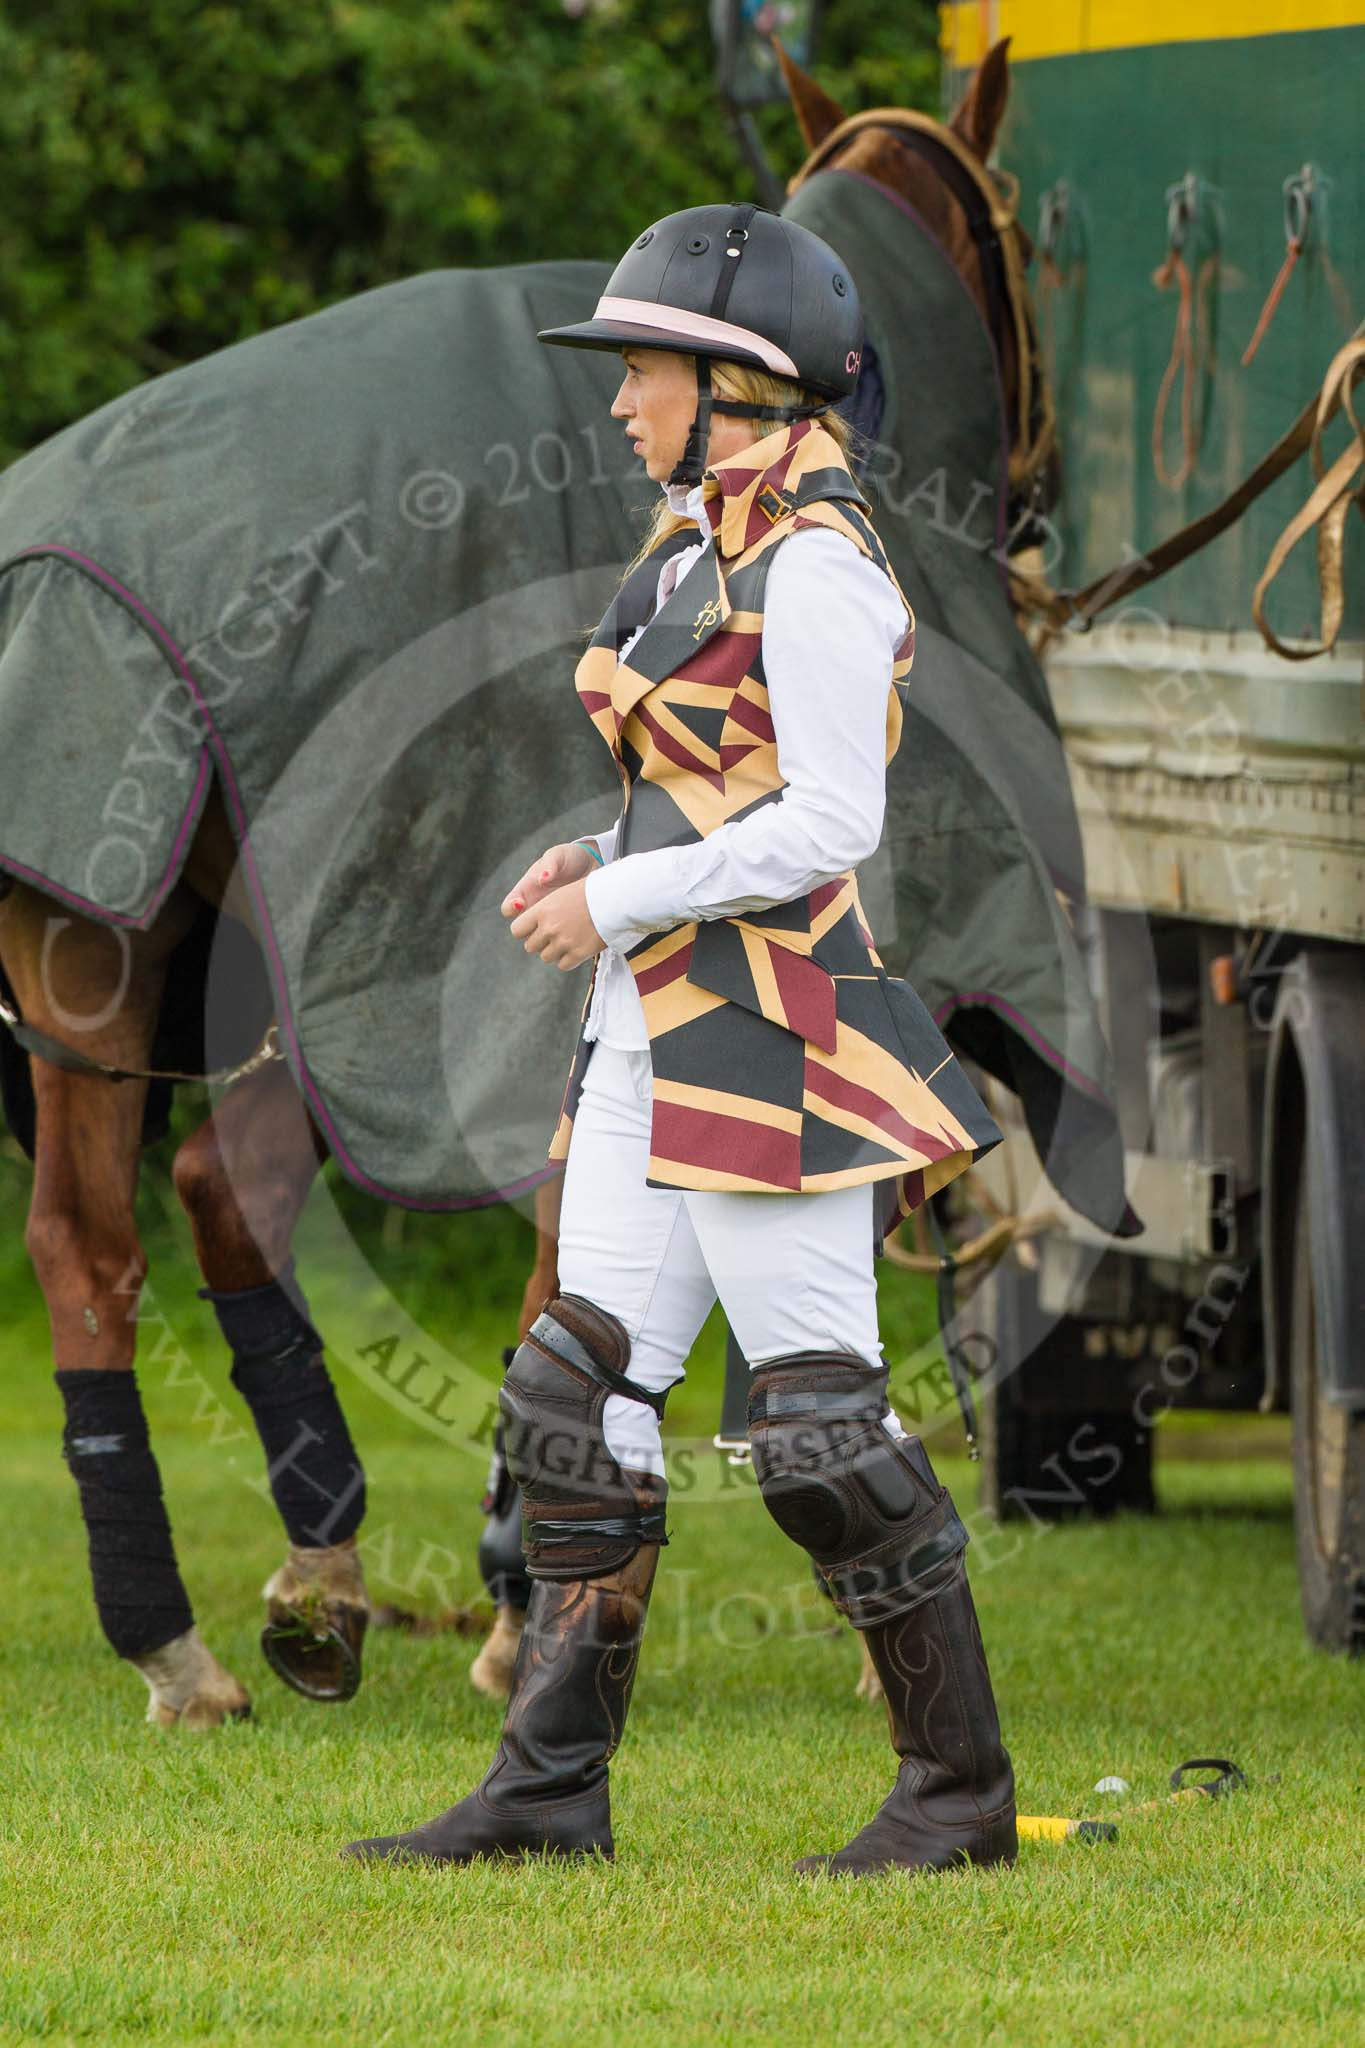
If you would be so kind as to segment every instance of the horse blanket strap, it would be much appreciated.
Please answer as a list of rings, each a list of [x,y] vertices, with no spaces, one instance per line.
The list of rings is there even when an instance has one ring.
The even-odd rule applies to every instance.
[[[647,1405],[662,1420],[665,1410],[666,1394],[649,1390],[633,1382],[593,1356],[581,1342],[552,1316],[543,1313],[532,1325],[529,1335],[542,1349],[584,1374],[611,1392]]]
[[[585,1536],[595,1536],[610,1540],[629,1539],[663,1545],[667,1543],[664,1510],[660,1507],[635,1516],[573,1521],[530,1520],[525,1523],[525,1541],[537,1548],[560,1545],[581,1545]]]
[[[277,1025],[271,1024],[258,1050],[236,1067],[200,1074],[168,1070],[125,1069],[101,1062],[33,1027],[24,1024],[16,1011],[0,998],[0,1023],[7,1027],[22,1050],[62,1070],[96,1077],[111,1082],[138,1081],[167,1081],[226,1087],[251,1075],[263,1067],[284,1058]]]

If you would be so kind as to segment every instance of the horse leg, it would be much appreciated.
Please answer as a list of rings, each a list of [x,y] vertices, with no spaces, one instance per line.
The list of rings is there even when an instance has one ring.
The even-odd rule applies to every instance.
[[[134,1371],[137,1306],[146,1271],[134,1209],[146,1085],[69,1072],[36,1057],[31,1065],[37,1113],[35,1181],[25,1241],[49,1311],[56,1378],[66,1408],[65,1455],[80,1495],[98,1616],[112,1648],[139,1670],[149,1686],[148,1721],[203,1729],[250,1712],[247,1694],[202,1643],[176,1562],[157,1464],[150,1447]],[[0,902],[0,957],[26,1023],[108,1064],[144,1068],[149,1060],[169,958],[194,913],[182,898],[173,897],[149,932],[124,934],[60,914],[50,899],[17,885]]]
[[[174,1186],[188,1214],[208,1298],[233,1357],[231,1378],[249,1407],[265,1452],[268,1481],[290,1543],[286,1561],[265,1585],[266,1621],[261,1640],[266,1660],[285,1683],[312,1700],[349,1699],[358,1687],[369,1608],[356,1540],[365,1505],[365,1479],[289,1256],[293,1232],[325,1149],[288,1074],[273,1068],[232,1088],[207,1123],[181,1146],[173,1166]]]
[[[563,1179],[562,1173],[537,1187],[534,1202],[537,1239],[535,1263],[525,1287],[521,1306],[518,1342],[522,1340],[544,1305],[558,1293],[558,1245]]]
[[[510,1695],[511,1681],[525,1621],[530,1582],[525,1570],[521,1536],[521,1496],[505,1467],[500,1427],[482,1505],[487,1519],[478,1552],[480,1570],[496,1611],[493,1630],[469,1669],[470,1683],[488,1698],[505,1701]],[[535,1262],[523,1294],[518,1334],[521,1341],[547,1301],[558,1292],[557,1254],[563,1176],[557,1176],[536,1189],[535,1210],[537,1241]],[[504,1353],[504,1364],[510,1363],[511,1350]]]

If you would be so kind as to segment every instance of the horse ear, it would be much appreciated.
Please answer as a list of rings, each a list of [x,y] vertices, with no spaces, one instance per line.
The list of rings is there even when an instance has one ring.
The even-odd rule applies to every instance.
[[[791,59],[777,38],[773,37],[771,41],[781,67],[800,129],[808,151],[813,151],[846,117],[839,105]]]
[[[979,157],[983,165],[988,162],[1006,107],[1010,82],[1008,51],[1011,38],[1006,36],[992,46],[977,68],[966,95],[949,122],[950,129]]]

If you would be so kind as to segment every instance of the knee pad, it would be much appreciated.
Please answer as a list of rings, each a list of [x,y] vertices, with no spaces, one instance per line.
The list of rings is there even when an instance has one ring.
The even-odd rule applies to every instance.
[[[938,1483],[919,1438],[892,1439],[881,1425],[888,1410],[885,1373],[855,1354],[801,1353],[771,1362],[753,1373],[748,1412],[754,1466],[763,1500],[780,1527],[810,1552],[835,1605],[857,1629],[870,1628],[905,1613],[941,1589],[956,1573],[969,1538],[946,1490]]]
[[[560,1294],[549,1303],[514,1354],[499,1395],[507,1469],[523,1496],[523,1547],[529,1576],[551,1580],[594,1579],[621,1569],[645,1543],[665,1544],[664,1509],[667,1482],[653,1475],[621,1467],[606,1446],[602,1419],[607,1399],[614,1394],[642,1402],[662,1418],[665,1397],[633,1384],[625,1375],[631,1351],[628,1335],[617,1319],[581,1297]]]

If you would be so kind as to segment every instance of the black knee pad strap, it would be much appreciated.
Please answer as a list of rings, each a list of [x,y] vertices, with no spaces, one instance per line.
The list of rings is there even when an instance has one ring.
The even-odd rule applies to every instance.
[[[885,1373],[856,1355],[801,1353],[768,1363],[753,1375],[748,1416],[755,1470],[764,1502],[781,1528],[810,1551],[836,1606],[857,1628],[868,1628],[899,1616],[933,1595],[954,1576],[969,1539],[946,1490],[939,1485],[919,1438],[892,1439],[881,1425],[888,1410]]]
[[[307,1305],[294,1280],[291,1263],[276,1280],[257,1288],[231,1292],[199,1291],[213,1307],[234,1361],[230,1377],[249,1407],[264,1450],[272,1494],[291,1543],[311,1547],[336,1545],[357,1533],[365,1513],[365,1476],[323,1357],[323,1341],[309,1319]]]
[[[156,1460],[150,1449],[140,1395],[132,1371],[59,1371],[54,1375],[65,1405],[64,1454],[77,1486],[88,1537],[91,1573],[98,1617],[116,1654],[129,1659],[162,1647],[193,1627],[193,1614],[178,1569]]]
[[[478,1564],[485,1588],[496,1606],[528,1607],[532,1585],[526,1570],[522,1539],[522,1505],[520,1493],[507,1467],[501,1423],[495,1431],[494,1446],[481,1507],[486,1520],[478,1547]],[[504,1371],[510,1366],[515,1352],[510,1348],[503,1353]]]
[[[645,1543],[665,1544],[666,1482],[652,1474],[622,1469],[606,1446],[602,1420],[607,1399],[615,1393],[640,1401],[662,1416],[665,1397],[636,1386],[624,1374],[630,1355],[629,1337],[617,1319],[578,1296],[559,1295],[547,1306],[513,1356],[499,1395],[508,1470],[523,1495],[523,1545],[529,1576],[557,1580],[599,1578],[624,1567]]]

